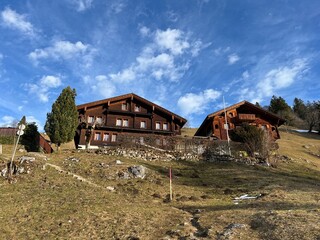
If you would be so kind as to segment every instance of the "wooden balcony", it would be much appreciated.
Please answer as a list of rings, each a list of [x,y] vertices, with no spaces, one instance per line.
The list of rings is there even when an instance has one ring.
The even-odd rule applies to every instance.
[[[237,116],[237,120],[240,122],[248,122],[255,121],[256,118],[255,114],[238,114]]]

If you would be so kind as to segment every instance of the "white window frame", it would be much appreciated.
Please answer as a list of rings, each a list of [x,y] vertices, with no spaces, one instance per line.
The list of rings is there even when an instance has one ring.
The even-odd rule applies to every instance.
[[[121,110],[126,111],[128,110],[128,104],[126,103],[122,103],[121,106]]]
[[[125,127],[129,127],[129,119],[123,119],[122,122],[122,126]]]
[[[94,116],[88,116],[88,123],[94,123]]]
[[[103,136],[103,141],[108,142],[110,138],[110,134],[108,133],[104,133]]]
[[[96,117],[96,123],[98,124],[102,124],[102,117],[100,116],[98,117]]]
[[[141,106],[139,105],[135,105],[134,110],[136,112],[140,112],[141,110]]]
[[[116,120],[116,126],[122,126],[122,119],[118,118]]]
[[[94,140],[97,141],[101,141],[101,132],[95,132],[94,135]]]
[[[146,129],[147,128],[147,124],[146,121],[141,121],[140,124],[140,128],[142,129]]]
[[[111,142],[116,142],[117,140],[117,134],[112,134],[111,138]]]
[[[161,130],[161,122],[156,122],[156,125],[155,126],[156,130]]]
[[[162,129],[166,131],[169,130],[169,127],[168,123],[163,123],[163,128]]]

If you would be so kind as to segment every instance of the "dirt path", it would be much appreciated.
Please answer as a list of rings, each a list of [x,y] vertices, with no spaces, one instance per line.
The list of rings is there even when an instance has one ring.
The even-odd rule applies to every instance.
[[[111,188],[113,187],[108,187],[106,188],[91,181],[81,176],[68,171],[64,170],[59,166],[49,163],[45,163],[44,168],[47,166],[53,167],[55,169],[61,173],[64,173],[70,175],[78,180],[82,182],[84,182],[92,186],[99,188],[108,189],[106,190],[112,191]]]

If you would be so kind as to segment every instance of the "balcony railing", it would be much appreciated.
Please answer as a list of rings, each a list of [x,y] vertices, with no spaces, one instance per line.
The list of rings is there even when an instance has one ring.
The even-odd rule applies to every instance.
[[[255,114],[238,114],[237,118],[238,118],[239,121],[254,121],[256,118]]]

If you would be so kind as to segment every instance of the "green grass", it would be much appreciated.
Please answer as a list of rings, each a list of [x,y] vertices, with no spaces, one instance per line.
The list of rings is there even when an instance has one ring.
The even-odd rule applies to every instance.
[[[233,223],[244,224],[242,228],[234,229],[230,239],[318,239],[320,230],[320,172],[318,152],[320,145],[318,136],[298,134],[289,132],[281,132],[279,155],[287,155],[291,159],[287,161],[278,161],[275,168],[263,166],[250,166],[233,163],[213,163],[182,161],[165,162],[123,158],[70,150],[50,155],[47,161],[39,158],[31,166],[31,173],[17,176],[16,184],[10,184],[4,179],[0,178],[0,200],[0,239],[133,239],[134,237],[142,239],[162,239],[169,236],[173,239],[199,234],[200,230],[207,230],[207,239],[215,239],[226,230],[227,226]],[[148,168],[146,179],[118,179],[118,173],[133,165],[142,165]],[[94,186],[78,180],[70,174],[62,173],[49,166],[43,167],[47,162],[59,166],[64,170],[81,176],[99,186]],[[173,174],[173,188],[174,198],[172,202],[166,201],[169,190],[168,174],[171,166]],[[261,198],[234,203],[233,199],[244,194],[256,195],[262,194]],[[0,158],[1,169],[10,157],[12,146],[4,146],[4,153]],[[197,225],[192,226],[191,220],[199,217]],[[79,163],[67,159],[71,157],[79,158]],[[124,164],[115,165],[115,159],[120,159]],[[111,186],[116,188],[114,193],[106,189]]]

